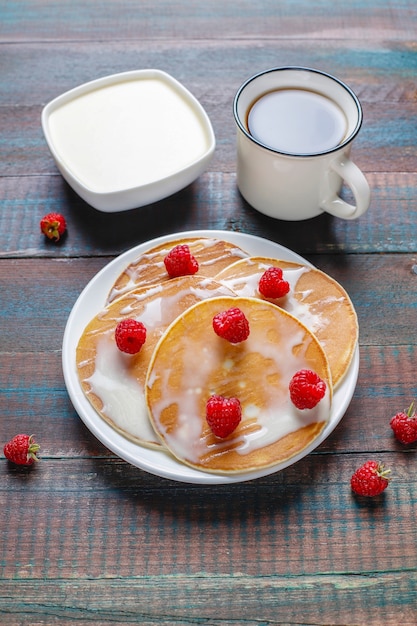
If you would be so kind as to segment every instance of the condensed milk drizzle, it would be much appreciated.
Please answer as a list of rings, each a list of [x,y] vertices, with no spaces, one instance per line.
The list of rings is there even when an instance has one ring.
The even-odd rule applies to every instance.
[[[165,268],[163,260],[177,242],[173,241],[153,251],[140,255],[137,260],[132,262],[124,271],[124,282],[120,284],[116,283],[111,290],[108,297],[108,303],[112,301],[135,288],[138,284],[142,283],[147,284],[154,277],[153,282],[156,283],[163,279],[168,279],[165,275]],[[222,264],[226,265],[240,259],[247,257],[247,253],[238,247],[229,244],[224,248],[224,242],[217,239],[216,238],[197,238],[190,240],[189,244],[192,252],[196,254],[199,264],[199,275],[203,276],[211,268]],[[212,277],[212,272],[208,275]],[[201,254],[197,253],[201,250]]]
[[[295,297],[294,292],[296,286],[301,276],[310,270],[306,265],[294,268],[283,268],[283,277],[290,285],[290,290],[288,294],[277,302],[283,309],[292,314],[309,328],[314,333],[317,329],[328,323],[324,317],[319,313],[314,313],[309,305],[302,301],[309,295],[310,291],[302,292],[298,291],[298,298]],[[247,275],[243,278],[238,276],[219,280],[231,289],[239,296],[253,296],[258,293],[258,288],[259,281],[264,271],[271,267],[267,264],[257,264],[252,273]],[[248,258],[248,266],[251,262]]]
[[[144,397],[143,388],[129,369],[130,361],[129,356],[121,353],[117,348],[114,341],[107,337],[102,337],[97,345],[97,350],[94,373],[87,380],[90,386],[90,393],[94,393],[102,402],[102,413],[109,417],[119,428],[127,432],[133,437],[137,437],[145,441],[156,441],[155,433],[149,422],[145,419],[139,419],[140,415],[146,414],[146,407]]]
[[[294,373],[308,364],[307,352],[310,342],[316,340],[310,335],[306,337],[306,329],[294,320],[299,330],[288,335],[287,319],[287,315],[280,311],[270,326],[255,325],[247,340],[224,351],[223,340],[211,339],[206,342],[203,349],[196,350],[195,341],[184,332],[180,335],[175,334],[176,352],[181,360],[181,382],[177,389],[171,384],[172,367],[166,361],[166,353],[161,357],[164,367],[159,366],[157,353],[147,381],[148,391],[158,384],[158,399],[152,399],[152,418],[170,449],[180,457],[197,464],[202,457],[216,456],[231,447],[242,456],[264,447],[309,424],[327,421],[330,413],[331,391],[327,388],[325,396],[315,409],[300,411],[290,401],[288,390],[289,383]],[[225,441],[213,441],[211,434],[202,427],[201,409],[207,400],[201,396],[210,389],[212,372],[219,372],[217,379],[222,380],[222,369],[229,385],[235,388],[237,397],[241,399],[243,415],[241,426]],[[266,393],[253,392],[252,372],[246,365],[254,354],[259,355],[262,369],[262,378]],[[176,426],[165,425],[163,412],[176,405]],[[218,393],[218,389],[211,388],[211,393]]]
[[[77,367],[82,378],[82,369],[90,365],[94,368],[92,375],[84,379],[87,397],[95,396],[100,399],[102,404],[101,413],[117,427],[132,437],[141,441],[161,445],[149,421],[144,396],[144,388],[146,373],[151,351],[150,347],[155,345],[169,324],[189,306],[209,297],[223,295],[231,295],[230,289],[209,278],[182,277],[170,281],[163,285],[153,285],[149,287],[132,291],[123,298],[100,311],[96,317],[98,324],[94,324],[86,333],[93,341],[95,348],[90,357],[79,362]],[[140,366],[141,354],[132,356],[121,353],[116,346],[114,339],[114,331],[119,321],[128,316],[142,322],[147,329],[147,341],[148,347],[143,357],[145,362]]]

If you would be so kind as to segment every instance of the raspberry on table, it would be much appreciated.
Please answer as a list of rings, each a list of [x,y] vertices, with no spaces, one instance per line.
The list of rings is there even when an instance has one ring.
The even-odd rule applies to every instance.
[[[243,311],[237,307],[233,307],[225,311],[219,313],[214,316],[212,322],[214,331],[218,336],[234,344],[239,343],[247,339],[250,333],[249,323]]]
[[[317,373],[311,370],[303,369],[295,373],[289,384],[290,398],[294,405],[301,410],[314,408],[324,396],[326,391],[326,383],[319,377]]]
[[[35,443],[33,435],[21,434],[16,435],[4,445],[4,454],[7,459],[15,464],[27,466],[31,465],[36,461],[38,461],[37,453],[40,447],[39,444]]]
[[[115,332],[115,339],[118,349],[123,352],[130,354],[135,354],[139,352],[146,340],[146,328],[143,323],[130,318],[127,318],[122,320],[117,324]]]
[[[236,429],[240,422],[242,414],[241,405],[239,399],[234,397],[228,398],[217,395],[213,395],[208,400],[206,406],[206,419],[208,424],[214,435],[220,438],[224,438],[231,434]]]
[[[289,293],[290,289],[290,285],[288,281],[284,280],[282,268],[277,267],[269,267],[262,275],[259,281],[258,288],[260,294],[266,298],[275,299],[283,297]]]
[[[191,253],[188,244],[180,244],[171,249],[171,251],[164,257],[164,263],[168,274],[171,278],[188,275],[193,275],[198,271],[199,267],[197,260]]]
[[[40,221],[40,228],[42,233],[49,239],[53,240],[57,242],[65,232],[67,227],[65,217],[59,213],[55,212],[51,212],[44,216]]]
[[[397,440],[406,445],[414,443],[417,441],[417,416],[414,410],[414,403],[413,401],[407,411],[397,413],[390,421],[390,425]]]
[[[387,477],[391,470],[389,469],[385,469],[383,464],[373,460],[370,460],[365,463],[352,474],[351,481],[351,490],[358,495],[371,497],[379,495],[388,487],[389,481]]]

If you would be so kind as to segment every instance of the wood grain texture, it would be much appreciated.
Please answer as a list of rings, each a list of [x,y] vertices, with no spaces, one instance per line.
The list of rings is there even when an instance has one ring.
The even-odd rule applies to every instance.
[[[2,573],[5,580],[25,580],[33,576],[48,580],[75,578],[133,578],[137,576],[210,575],[267,577],[284,576],[310,576],[328,573],[366,575],[411,571],[414,567],[416,542],[413,526],[396,514],[396,506],[408,502],[409,521],[416,519],[416,486],[411,472],[414,460],[411,454],[400,456],[383,451],[379,456],[393,471],[392,483],[384,495],[370,506],[350,493],[349,480],[356,463],[366,460],[366,454],[348,455],[311,455],[298,464],[267,478],[231,486],[190,486],[150,476],[117,459],[100,458],[56,460],[45,457],[35,472],[10,469],[2,483],[2,492],[13,483],[13,496],[4,497],[4,518],[11,524],[14,506],[26,507],[26,517],[13,520],[14,531],[2,545]],[[398,554],[399,539],[410,547],[407,554]]]
[[[310,2],[303,0],[293,0],[287,3],[278,3],[273,0],[264,0],[258,3],[243,0],[239,1],[239,11],[232,4],[216,0],[207,3],[160,0],[156,3],[148,0],[138,3],[133,0],[103,0],[100,4],[76,2],[53,4],[44,0],[20,0],[4,6],[2,10],[2,27],[0,33],[3,40],[20,42],[30,40],[52,41],[91,40],[131,40],[141,37],[155,41],[169,37],[206,39],[245,38],[261,39],[281,37],[309,39],[354,39],[375,38],[382,34],[391,39],[415,38],[413,23],[417,16],[417,10],[413,0],[396,1],[392,0],[353,0],[349,3],[330,3],[325,0]]]
[[[99,626],[114,624],[122,626],[133,623],[148,626],[159,624],[166,626],[176,624],[219,626],[223,624],[238,624],[244,626],[256,626],[260,624],[286,626],[322,625],[324,613],[334,626],[376,624],[401,624],[415,626],[414,596],[416,586],[415,573],[404,574],[350,575],[348,579],[339,575],[265,579],[251,576],[176,575],[168,577],[142,577],[133,580],[127,578],[119,583],[113,579],[78,581],[74,580],[47,582],[25,581],[3,585],[4,592],[12,596],[18,585],[27,600],[17,615],[13,604],[6,601],[4,614],[9,626],[20,626],[23,622],[38,625],[59,623],[76,626],[92,623]],[[341,613],[341,607],[348,608]]]
[[[33,469],[18,468],[0,458],[0,624],[7,626],[150,625],[335,626],[414,626],[417,622],[417,496],[415,476],[417,444],[405,447],[394,440],[388,419],[417,399],[416,361],[417,225],[417,62],[415,36],[417,5],[414,0],[290,1],[254,1],[131,0],[73,1],[18,0],[0,5],[0,442],[4,442],[17,432],[34,432],[41,445],[41,460]],[[67,318],[81,290],[100,269],[125,250],[163,234],[196,229],[213,229],[241,232],[268,238],[299,253],[345,286],[357,310],[360,328],[360,365],[358,382],[350,405],[334,432],[308,457],[280,472],[253,482],[205,487],[165,480],[127,464],[102,445],[77,416],[65,387],[61,363],[62,338]],[[49,100],[81,83],[112,73],[147,67],[163,69],[182,82],[201,101],[212,122],[218,144],[208,171],[183,191],[148,207],[112,215],[93,210],[72,191],[59,175],[45,142],[40,123],[41,110]],[[301,223],[281,222],[262,216],[245,203],[236,188],[235,133],[232,109],[233,96],[242,82],[257,71],[279,65],[305,65],[325,70],[347,82],[360,97],[365,118],[351,155],[366,174],[373,192],[370,210],[358,220],[344,222],[325,215]],[[369,501],[352,496],[349,483],[353,470],[370,457],[392,468],[392,482],[382,496]],[[39,219],[52,209],[65,213],[69,231],[59,245],[49,244],[39,232]]]
[[[404,253],[408,256],[405,261],[411,269],[413,256],[417,249],[417,212],[415,199],[417,192],[416,176],[411,173],[369,173],[368,177],[372,192],[371,206],[368,212],[356,221],[338,220],[327,214],[302,222],[281,222],[260,214],[245,202],[237,189],[235,173],[229,174],[207,172],[187,188],[171,197],[149,206],[117,214],[99,212],[88,205],[75,194],[60,176],[0,177],[0,258],[41,257],[63,259],[81,256],[104,256],[110,259],[130,248],[162,235],[188,230],[203,229],[245,232],[270,239],[305,256],[319,254],[346,255],[373,252]],[[68,235],[57,245],[47,241],[40,233],[39,222],[42,216],[52,210],[58,210],[64,214],[68,223]],[[80,275],[79,284],[84,285],[86,281]],[[344,190],[343,195],[349,200],[349,193]]]
[[[324,611],[328,624],[363,624],[394,623],[413,624],[415,605],[415,532],[408,522],[416,519],[415,482],[410,474],[414,462],[409,454],[395,460],[395,479],[384,497],[370,506],[352,497],[347,480],[355,464],[366,459],[366,455],[322,457],[319,453],[270,478],[237,487],[192,488],[147,476],[117,460],[43,461],[36,479],[13,471],[7,477],[14,482],[12,506],[25,506],[26,518],[13,521],[14,531],[3,545],[3,581],[0,593],[0,609],[13,620],[13,600],[16,593],[24,594],[25,602],[18,608],[23,617],[42,615],[44,619],[78,620],[124,621],[175,623],[230,623],[255,624],[257,619],[266,623],[319,624]],[[3,514],[8,523],[11,507],[6,499]],[[407,521],[397,514],[407,501]],[[398,541],[408,546],[407,554],[399,554]],[[385,462],[393,463],[393,454],[383,453]]]
[[[41,347],[31,352],[4,352],[0,364],[0,381],[1,387],[0,406],[2,418],[0,425],[0,441],[7,441],[16,431],[33,432],[42,443],[42,457],[55,459],[66,458],[113,456],[110,452],[89,433],[75,412],[65,388],[61,365],[61,353],[58,349],[45,352]],[[406,409],[417,394],[415,373],[416,348],[415,344],[399,346],[361,345],[360,352],[361,358],[358,383],[352,400],[344,418],[332,435],[320,447],[320,451],[328,453],[379,453],[387,450],[410,453],[414,448],[404,451],[401,445],[396,444],[388,424],[391,416],[401,409]],[[39,371],[40,358],[43,367]],[[8,466],[1,468],[6,473]]]
[[[3,311],[0,338],[2,350],[9,353],[25,351],[47,352],[61,349],[62,336],[68,316],[79,294],[92,276],[104,266],[107,260],[101,259],[35,259],[3,259],[2,264],[4,269],[0,281],[0,287],[10,300],[7,309]],[[310,255],[310,260],[318,267],[340,282],[348,292],[357,311],[360,328],[360,345],[415,346],[415,303],[410,294],[415,293],[417,277],[413,269],[413,255],[366,255],[347,255],[341,259],[339,255]],[[37,331],[35,337],[30,333],[35,319]],[[17,326],[19,330],[18,336],[14,330]]]
[[[305,65],[321,69],[337,76],[349,84],[361,100],[364,112],[364,123],[354,146],[354,156],[365,172],[414,171],[417,163],[416,136],[416,86],[413,78],[417,69],[417,59],[414,42],[369,41],[365,38],[358,41],[348,39],[344,42],[325,39],[317,41],[295,41],[278,38],[274,41],[194,40],[175,38],[150,46],[148,41],[76,42],[60,43],[50,42],[46,56],[44,43],[26,43],[18,45],[2,44],[2,89],[0,93],[0,122],[4,130],[4,157],[0,163],[0,175],[27,175],[57,173],[43,137],[40,122],[42,107],[56,96],[87,81],[114,73],[151,67],[166,71],[183,83],[200,101],[212,121],[218,146],[209,171],[235,172],[235,128],[232,110],[233,98],[241,83],[258,71],[274,66]],[[22,71],[16,75],[16,67]]]

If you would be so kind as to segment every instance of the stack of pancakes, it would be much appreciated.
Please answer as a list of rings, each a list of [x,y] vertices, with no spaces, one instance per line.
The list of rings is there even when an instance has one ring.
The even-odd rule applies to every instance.
[[[98,414],[117,431],[139,445],[149,446],[174,456],[177,460],[202,471],[226,474],[242,473],[277,465],[308,449],[320,434],[330,418],[333,390],[340,384],[351,363],[358,337],[357,318],[351,302],[343,288],[326,274],[310,266],[281,260],[251,256],[236,245],[216,238],[189,238],[169,242],[149,250],[125,268],[112,287],[102,311],[93,318],[82,333],[76,352],[77,371],[83,391]],[[206,422],[205,404],[212,394],[239,398],[242,406],[242,419],[236,430],[227,438],[219,439],[212,434]],[[289,401],[288,384],[293,374],[300,369],[313,369],[326,383],[326,395],[314,409],[300,411]],[[238,344],[231,344],[214,333],[211,321],[215,314],[236,306],[245,313],[250,325],[250,338]],[[132,355],[121,353],[116,346],[113,332],[122,318],[132,318],[144,323],[147,329],[147,341],[138,354]],[[198,272],[192,276],[169,278],[162,260],[174,246],[187,243],[199,266]],[[278,300],[267,301],[258,291],[259,277],[270,266],[279,266],[290,285],[290,293]]]

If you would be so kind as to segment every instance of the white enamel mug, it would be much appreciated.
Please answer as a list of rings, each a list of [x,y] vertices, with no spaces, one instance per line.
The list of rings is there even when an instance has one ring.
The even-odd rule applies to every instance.
[[[237,184],[242,195],[249,204],[262,213],[281,220],[301,220],[311,218],[325,212],[341,218],[354,219],[365,213],[370,203],[370,188],[365,176],[350,157],[351,144],[361,128],[363,115],[359,100],[349,87],[337,78],[318,70],[300,67],[283,67],[266,70],[250,78],[239,88],[234,99],[233,109],[237,130]],[[265,95],[280,90],[302,90],[328,99],[344,116],[345,129],[339,143],[316,151],[293,151],[269,146],[267,141],[255,137],[249,129],[248,117],[253,105]],[[354,204],[345,201],[339,195],[343,184],[347,185],[352,192]]]

